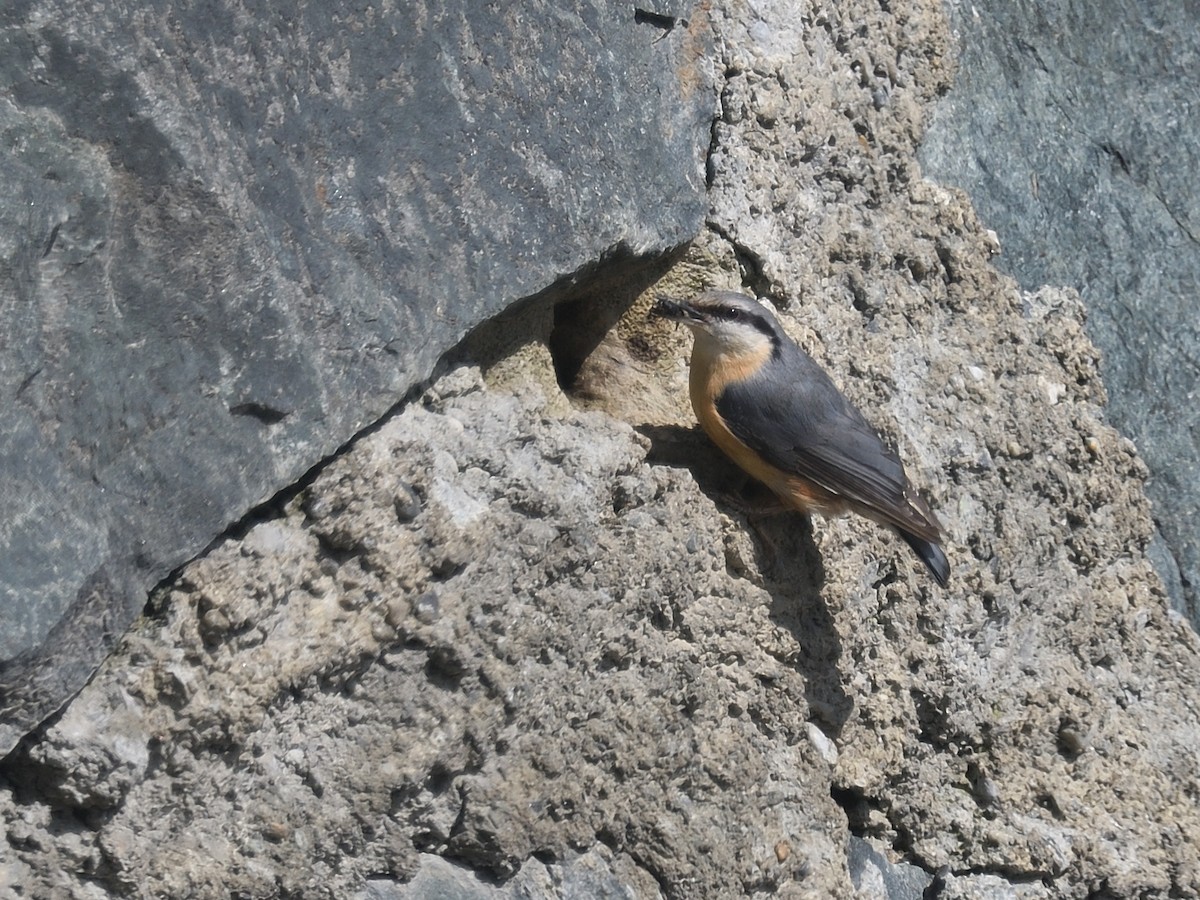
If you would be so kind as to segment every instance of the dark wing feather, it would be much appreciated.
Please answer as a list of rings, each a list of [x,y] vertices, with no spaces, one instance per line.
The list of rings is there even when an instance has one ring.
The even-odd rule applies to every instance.
[[[821,368],[798,347],[785,345],[786,365],[768,365],[748,380],[729,384],[716,402],[717,410],[735,436],[778,469],[808,479],[851,502],[863,512],[889,522],[924,539],[936,541],[940,530],[933,516],[916,508],[925,506],[910,487],[900,459],[884,443],[858,410],[849,404]],[[771,371],[786,371],[798,379],[784,384],[771,377]]]

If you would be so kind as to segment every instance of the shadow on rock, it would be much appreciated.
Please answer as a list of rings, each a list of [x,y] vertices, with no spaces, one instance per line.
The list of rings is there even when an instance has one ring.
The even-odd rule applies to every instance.
[[[826,570],[813,538],[811,517],[788,509],[781,512],[772,494],[726,458],[698,427],[644,424],[635,429],[652,442],[647,458],[650,463],[690,470],[699,488],[724,512],[743,522],[755,557],[746,561],[755,573],[737,572],[755,578],[772,597],[771,619],[792,634],[802,650],[790,662],[805,678],[807,703],[825,732],[836,738],[851,712],[853,704],[843,689],[839,662],[843,651],[835,623],[822,596]],[[727,564],[737,571],[739,562],[727,552]]]
[[[751,526],[759,548],[759,565],[764,577],[764,587],[772,597],[771,618],[778,625],[789,630],[802,649],[792,663],[805,679],[807,700],[811,713],[830,737],[837,737],[854,707],[843,687],[840,666],[842,647],[835,622],[822,595],[826,571],[813,537],[812,519],[805,514],[790,511],[764,518],[750,515]]]

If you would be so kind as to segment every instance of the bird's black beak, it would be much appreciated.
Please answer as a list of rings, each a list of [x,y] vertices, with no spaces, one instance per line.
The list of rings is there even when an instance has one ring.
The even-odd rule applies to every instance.
[[[679,302],[660,296],[650,311],[651,316],[664,318],[674,321],[703,321],[703,316],[692,305],[686,302]]]

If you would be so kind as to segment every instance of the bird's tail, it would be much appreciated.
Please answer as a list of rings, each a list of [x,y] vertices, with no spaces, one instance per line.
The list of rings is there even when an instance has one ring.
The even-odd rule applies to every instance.
[[[948,559],[939,544],[919,537],[906,531],[898,529],[900,535],[928,568],[939,585],[944,588],[948,585],[950,570]]]

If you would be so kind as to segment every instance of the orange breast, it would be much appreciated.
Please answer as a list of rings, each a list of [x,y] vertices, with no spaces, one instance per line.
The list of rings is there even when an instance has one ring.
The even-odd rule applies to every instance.
[[[731,432],[717,412],[716,401],[728,384],[742,381],[756,373],[769,357],[769,348],[763,355],[730,361],[724,357],[693,353],[689,383],[690,400],[700,425],[717,446],[746,473],[764,484],[786,503],[802,511],[813,511],[836,516],[845,510],[845,503],[834,494],[800,476],[783,471],[767,462],[756,452],[748,447]]]

